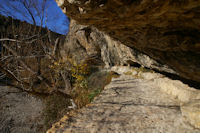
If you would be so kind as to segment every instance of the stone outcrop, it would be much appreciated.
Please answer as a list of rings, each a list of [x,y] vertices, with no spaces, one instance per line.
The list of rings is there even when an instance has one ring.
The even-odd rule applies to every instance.
[[[109,132],[131,132],[148,133],[152,132],[169,133],[179,132],[196,133],[200,132],[199,127],[199,101],[200,91],[189,87],[181,82],[177,80],[171,80],[160,74],[150,72],[146,72],[136,71],[133,69],[126,67],[116,67],[111,70],[115,70],[119,73],[124,72],[119,78],[114,78],[110,84],[106,86],[100,96],[96,97],[92,103],[86,107],[78,111],[71,112],[66,115],[50,129],[47,133],[66,133],[70,132],[83,133],[94,133],[98,132],[102,133]],[[196,92],[194,93],[185,93],[184,97],[181,93],[174,95],[170,95],[164,92],[166,87],[162,88],[162,84],[166,83],[170,86],[168,89],[174,92],[176,91],[180,92],[183,91],[188,90],[188,92]],[[180,96],[191,100],[190,102],[181,100]]]
[[[113,38],[130,47],[135,48],[140,51],[148,55],[152,58],[156,60],[173,68],[176,72],[178,74],[184,78],[200,82],[200,52],[199,54],[200,46],[200,15],[200,0],[166,0],[162,1],[158,0],[92,0],[56,0],[58,4],[69,17],[76,20],[81,24],[92,25],[108,34]]]
[[[200,128],[200,100],[195,100],[191,101],[183,105],[181,109],[182,113],[182,114],[186,119],[187,121],[191,123],[191,125],[192,125],[196,128]]]
[[[115,65],[122,65],[120,66],[126,65],[139,66],[140,63],[143,67],[147,67],[153,69],[158,69],[156,70],[172,73],[176,73],[166,65],[163,65],[152,59],[148,56],[140,52],[135,49],[132,49],[124,45],[118,41],[114,40],[107,35],[102,32],[98,31],[99,30],[92,26],[81,25],[79,24],[74,20],[70,20],[70,28],[68,35],[67,35],[64,43],[60,48],[60,52],[62,57],[64,58],[67,56],[72,56],[72,58],[78,62],[91,58],[95,59],[93,63],[90,65],[95,65],[93,64],[99,65],[101,64],[105,66],[105,68],[109,68]]]

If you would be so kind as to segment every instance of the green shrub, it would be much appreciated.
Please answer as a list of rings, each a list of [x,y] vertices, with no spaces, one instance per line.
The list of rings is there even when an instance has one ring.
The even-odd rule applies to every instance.
[[[102,89],[97,89],[93,91],[92,91],[88,96],[90,102],[92,102],[95,97],[101,93]]]

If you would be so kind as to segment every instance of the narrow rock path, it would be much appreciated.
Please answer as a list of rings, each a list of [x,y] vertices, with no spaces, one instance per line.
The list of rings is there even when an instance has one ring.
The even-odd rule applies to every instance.
[[[70,132],[81,133],[108,133],[112,132],[117,133],[199,133],[200,129],[196,129],[187,122],[184,118],[181,113],[180,106],[180,102],[176,98],[161,91],[161,90],[154,80],[157,78],[162,78],[162,75],[150,76],[152,77],[135,78],[131,75],[126,75],[122,74],[119,78],[114,78],[110,84],[106,86],[104,91],[102,92],[100,96],[96,97],[92,104],[82,109],[73,115],[69,116],[65,116],[48,131],[48,133],[66,133]]]

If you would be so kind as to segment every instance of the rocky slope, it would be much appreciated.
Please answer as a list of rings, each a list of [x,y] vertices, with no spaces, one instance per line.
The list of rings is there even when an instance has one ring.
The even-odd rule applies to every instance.
[[[135,48],[151,57],[156,60],[171,67],[181,76],[188,79],[193,80],[200,82],[200,52],[199,54],[200,46],[200,29],[199,31],[200,23],[200,0],[167,0],[163,1],[155,0],[108,0],[56,0],[58,4],[69,17],[76,20],[82,24],[92,25],[96,27],[100,30],[108,34],[113,38],[132,48]]]
[[[40,132],[44,125],[44,120],[43,122],[44,117],[42,113],[43,113],[44,104],[41,99],[37,98],[34,97],[25,92],[23,92],[16,88],[0,85],[0,132],[3,133],[23,133],[33,133]]]
[[[70,114],[66,115],[47,132],[50,133],[69,133],[67,132],[93,133],[102,132],[100,133],[111,132],[134,132],[145,133],[150,132],[169,133],[180,132],[195,133],[199,133],[200,124],[199,113],[200,112],[199,105],[200,91],[193,88],[191,88],[179,81],[169,79],[162,75],[156,73],[146,72],[137,72],[133,69],[125,67],[124,68],[116,67],[112,69],[119,73],[123,72],[119,78],[114,78],[110,84],[106,86],[104,91],[95,99],[93,103],[82,109],[78,111],[69,113]]]
[[[139,67],[141,66],[159,70],[160,71],[168,72],[171,73],[175,74],[175,72],[166,65],[163,65],[154,60],[148,56],[144,54],[143,54],[135,49],[132,49],[124,45],[118,41],[114,40],[110,37],[92,26],[81,25],[79,24],[74,20],[70,20],[70,28],[68,35],[67,35],[64,43],[60,48],[60,53],[63,58],[67,56],[72,56],[72,58],[78,62],[85,60],[92,59],[93,61],[91,65],[102,65],[106,68],[109,68],[115,65],[122,65],[120,66],[127,65]]]
[[[18,88],[8,86],[5,81],[4,85],[0,84],[0,133],[43,133],[48,129],[50,128],[52,124],[59,120],[62,116],[68,112],[69,112],[71,104],[70,99],[64,95],[60,93],[55,93],[51,95],[48,95],[36,93],[28,93]]]

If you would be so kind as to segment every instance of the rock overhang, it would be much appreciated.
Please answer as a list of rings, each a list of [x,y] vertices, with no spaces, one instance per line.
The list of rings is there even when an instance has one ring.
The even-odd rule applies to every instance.
[[[190,80],[200,82],[200,38],[200,15],[200,0],[167,0],[163,1],[155,0],[130,0],[126,1],[120,0],[56,0],[59,5],[68,16],[73,19],[77,20],[81,24],[92,25],[96,27],[100,30],[106,33],[115,39],[130,47],[134,48],[148,55],[152,58],[156,60],[173,68],[180,76]]]

